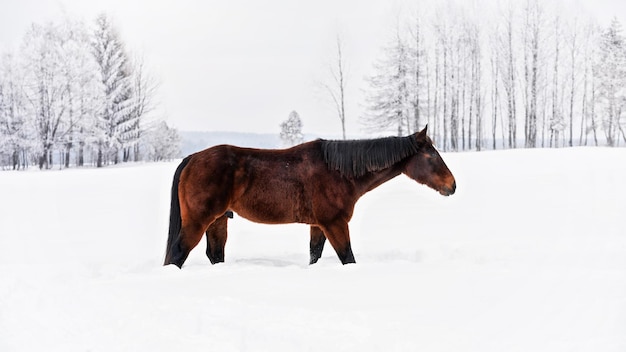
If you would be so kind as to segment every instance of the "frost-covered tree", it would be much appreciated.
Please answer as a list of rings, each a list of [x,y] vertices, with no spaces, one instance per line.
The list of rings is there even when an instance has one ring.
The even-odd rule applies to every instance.
[[[157,88],[156,80],[145,70],[143,59],[135,59],[132,65],[133,81],[132,92],[133,101],[132,106],[132,119],[134,122],[128,138],[126,140],[123,159],[125,162],[130,161],[132,152],[134,161],[140,161],[140,143],[143,131],[142,124],[145,115],[149,114],[154,108],[155,104],[154,100]]]
[[[281,129],[280,137],[284,144],[288,146],[292,146],[301,143],[303,140],[303,136],[302,129],[303,125],[301,119],[299,115],[296,111],[292,111],[289,115],[288,119],[280,124]]]
[[[484,122],[483,115],[484,111],[483,100],[483,75],[481,61],[482,63],[482,47],[480,41],[481,33],[481,29],[478,24],[470,22],[468,32],[468,40],[470,47],[470,81],[469,114],[468,139],[468,148],[471,148],[472,142],[472,134],[475,130],[475,141],[474,145],[477,151],[483,150],[483,136]]]
[[[550,121],[550,147],[558,147],[561,133],[565,128],[565,122],[563,114],[563,98],[561,72],[562,67],[561,50],[562,43],[560,39],[562,33],[560,16],[556,15],[554,22],[554,50],[552,76],[552,113]]]
[[[100,120],[97,126],[98,130],[98,155],[97,166],[100,167],[109,162],[118,163],[120,150],[137,142],[139,126],[134,104],[132,85],[133,84],[130,63],[121,38],[109,19],[106,15],[100,15],[96,20],[96,26],[92,40],[93,54],[99,69],[101,81],[104,88],[104,106],[100,115]]]
[[[587,143],[588,134],[596,145],[604,140],[611,146],[626,142],[625,122],[623,116],[626,105],[626,40],[616,19],[600,36],[591,24],[593,19],[571,11],[563,11],[558,3],[533,0],[503,2],[502,6],[482,7],[483,1],[473,2],[444,2],[433,6],[427,23],[412,19],[398,26],[394,40],[382,53],[383,59],[376,62],[376,73],[370,79],[367,103],[370,109],[364,119],[374,131],[401,129],[405,133],[424,122],[423,115],[427,116],[431,134],[443,150],[481,149],[487,145],[495,149],[499,144],[506,148],[527,147],[554,147]],[[418,10],[423,15],[431,10],[422,7]],[[490,136],[483,136],[483,131],[490,131]],[[577,139],[575,128],[581,128]]]
[[[401,35],[399,27],[393,42],[383,53],[384,57],[375,64],[376,73],[368,79],[371,90],[368,98],[369,112],[362,120],[368,128],[375,131],[395,130],[400,136],[412,131],[416,125],[411,122],[413,108],[410,99],[410,89],[411,71],[408,47]]]
[[[594,68],[593,59],[597,50],[596,41],[598,33],[598,27],[588,22],[582,31],[582,52],[583,70],[582,99],[581,97],[582,104],[581,111],[579,145],[588,145],[588,140],[589,134],[593,135],[594,142],[596,146],[598,145],[597,134],[597,125],[595,119],[595,101],[596,93],[594,75]]]
[[[517,82],[516,53],[514,45],[516,41],[514,37],[515,32],[514,28],[515,16],[515,11],[512,2],[507,9],[503,18],[504,23],[503,30],[500,39],[501,55],[498,56],[501,58],[501,77],[504,90],[506,102],[505,106],[507,115],[507,132],[508,148],[516,148],[517,128],[517,110],[516,106],[517,100],[516,88]]]
[[[27,116],[26,103],[22,88],[22,72],[18,63],[14,55],[6,54],[0,60],[0,158],[0,166],[8,166],[13,169],[25,168],[27,164],[27,156],[31,146],[32,137],[30,134],[31,130],[27,127]]]
[[[142,144],[147,160],[154,161],[161,161],[174,159],[180,157],[180,137],[176,129],[168,127],[166,122],[162,121],[146,131],[145,132],[142,137]]]
[[[626,105],[626,43],[622,31],[621,25],[617,19],[613,19],[610,26],[604,31],[601,37],[599,45],[599,55],[594,72],[598,81],[598,97],[599,103],[602,109],[603,126],[608,146],[616,146],[620,133],[626,142],[626,136],[621,125],[621,115]]]
[[[69,168],[72,150],[77,150],[76,165],[80,166],[84,164],[84,147],[92,137],[91,132],[96,124],[96,120],[102,110],[104,101],[104,93],[97,74],[98,68],[94,59],[90,52],[91,48],[89,44],[90,35],[83,23],[67,19],[59,26],[60,42],[60,50],[63,61],[60,67],[62,78],[65,88],[64,103],[66,107],[66,115],[62,121],[65,133],[59,142],[64,151],[63,160],[64,166]]]
[[[457,34],[455,30],[455,22],[448,14],[451,8],[443,9],[442,7],[439,11],[433,24],[434,30],[433,36],[436,38],[435,61],[437,69],[436,76],[436,110],[435,115],[439,121],[435,124],[435,133],[440,132],[441,136],[439,145],[446,151],[450,149],[455,149],[457,139],[452,130],[456,131],[458,104],[458,59],[461,55],[459,51]]]
[[[43,26],[33,24],[26,35],[22,51],[22,62],[24,66],[25,80],[23,87],[25,94],[30,122],[34,128],[34,135],[37,142],[35,146],[39,168],[50,168],[52,164],[52,150],[66,132],[67,126],[62,123],[67,113],[67,88],[62,70],[64,58],[62,54],[61,43],[63,39],[57,26],[50,23]]]
[[[523,46],[524,78],[525,112],[525,124],[524,128],[525,140],[525,147],[529,148],[533,148],[537,146],[538,119],[538,100],[539,90],[540,50],[540,46],[542,42],[543,16],[543,10],[539,4],[538,0],[527,0],[524,8],[525,25],[523,31],[524,44]]]
[[[43,169],[51,168],[54,162],[68,168],[72,164],[79,166],[95,161],[98,166],[119,161],[121,154],[124,161],[140,160],[141,121],[153,108],[156,85],[140,60],[130,63],[120,37],[105,16],[100,16],[95,23],[95,30],[91,31],[81,22],[66,18],[62,21],[43,25],[33,24],[26,33],[20,50],[14,55],[4,54],[0,59],[0,167],[25,168],[33,161]]]
[[[31,123],[26,126],[34,126],[33,133],[37,142],[34,149],[38,154],[37,159],[40,168],[51,168],[53,160],[52,154],[55,149],[61,151],[59,160],[65,167],[69,167],[72,150],[77,147],[78,151],[76,161],[77,166],[84,163],[84,148],[92,136],[96,118],[103,106],[103,89],[96,76],[97,68],[90,52],[88,31],[82,23],[68,19],[59,23],[50,23],[44,26],[33,25],[26,35],[21,55],[23,66],[23,76],[22,87],[26,100],[27,115]]]
[[[43,25],[33,24],[24,37],[24,42],[17,58],[6,56],[2,68],[4,79],[3,87],[5,99],[2,110],[5,133],[14,146],[12,160],[20,159],[25,167],[29,152],[34,152],[39,168],[51,168],[53,160],[53,150],[63,151],[58,159],[68,168],[70,161],[70,153],[76,142],[80,147],[81,153],[88,137],[87,133],[100,104],[98,96],[99,89],[94,75],[95,69],[93,60],[89,54],[87,31],[81,23],[67,19],[62,22]],[[30,139],[29,145],[22,142]]]
[[[491,115],[491,132],[492,144],[491,146],[493,150],[497,150],[498,130],[498,124],[500,120],[500,126],[504,125],[501,119],[500,107],[501,103],[500,92],[500,68],[499,64],[500,60],[499,54],[500,56],[499,46],[493,38],[497,38],[499,31],[499,25],[496,23],[490,31],[491,32],[489,65],[490,67],[491,82],[490,86],[491,90],[490,93]],[[502,136],[502,141],[504,141],[504,136]],[[501,130],[503,135],[503,127]]]
[[[409,29],[411,39],[407,45],[408,57],[410,61],[409,70],[409,93],[411,104],[413,111],[413,131],[420,131],[428,122],[428,99],[425,99],[427,88],[427,69],[428,69],[424,35],[422,30],[423,25],[420,18],[416,17]]]

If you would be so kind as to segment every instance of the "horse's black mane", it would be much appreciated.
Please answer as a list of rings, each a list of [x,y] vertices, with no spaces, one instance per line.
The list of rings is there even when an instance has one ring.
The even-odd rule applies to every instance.
[[[358,177],[370,172],[382,170],[387,168],[407,157],[414,154],[418,151],[419,146],[415,136],[410,136],[406,137],[388,137],[376,139],[343,141],[339,140],[321,140],[321,146],[325,161],[331,170],[336,170],[346,177]]]

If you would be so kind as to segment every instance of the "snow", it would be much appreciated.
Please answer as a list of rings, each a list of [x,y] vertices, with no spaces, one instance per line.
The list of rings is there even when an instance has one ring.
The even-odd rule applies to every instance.
[[[626,149],[577,148],[553,150],[519,150],[443,155],[457,179],[457,194],[447,198],[401,175],[361,198],[350,226],[357,265],[342,266],[328,244],[318,265],[308,266],[308,228],[303,225],[264,225],[251,223],[237,216],[229,224],[226,263],[212,266],[204,255],[204,242],[194,250],[183,269],[161,266],[166,238],[171,177],[178,163],[140,164],[129,167],[38,172],[0,172],[0,351],[355,351],[626,351],[626,235],[623,210],[626,197]]]

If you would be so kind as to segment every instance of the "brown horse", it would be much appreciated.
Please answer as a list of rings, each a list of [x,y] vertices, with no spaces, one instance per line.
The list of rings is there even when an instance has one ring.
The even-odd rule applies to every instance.
[[[341,141],[316,140],[281,150],[270,150],[243,148],[227,145],[219,145],[191,155],[184,159],[175,172],[172,188],[169,237],[164,265],[173,264],[181,267],[192,250],[206,232],[207,242],[206,254],[212,263],[224,262],[224,249],[227,238],[227,222],[233,211],[243,217],[255,222],[272,224],[301,223],[310,225],[310,264],[316,263],[322,253],[324,244],[327,238],[343,264],[355,262],[350,242],[348,223],[352,216],[355,204],[362,195],[402,173],[420,183],[428,186],[445,196],[453,194],[456,188],[455,179],[433,145],[425,127],[421,132],[405,137],[391,137],[367,140]]]

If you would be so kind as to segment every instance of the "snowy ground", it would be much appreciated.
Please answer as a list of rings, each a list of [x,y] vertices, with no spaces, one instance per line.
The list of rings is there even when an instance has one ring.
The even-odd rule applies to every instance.
[[[359,201],[351,226],[356,265],[342,266],[329,246],[318,264],[308,267],[308,228],[303,225],[270,226],[250,223],[239,217],[231,221],[226,263],[212,267],[204,256],[203,243],[194,251],[183,269],[161,266],[166,238],[170,181],[177,163],[140,165],[132,167],[41,172],[0,172],[0,351],[524,351],[626,351],[626,149],[578,149],[524,150],[443,155],[459,183],[456,195],[446,198],[401,176],[371,192]]]

